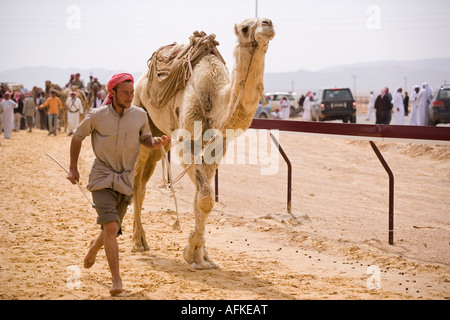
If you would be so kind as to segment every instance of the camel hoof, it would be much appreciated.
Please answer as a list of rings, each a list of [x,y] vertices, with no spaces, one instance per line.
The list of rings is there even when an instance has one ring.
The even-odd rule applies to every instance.
[[[193,263],[192,265],[194,269],[199,270],[207,270],[216,269],[220,269],[220,268],[216,263],[209,259],[208,261],[204,260],[199,263]]]
[[[193,263],[192,265],[194,269],[199,270],[208,270],[213,269],[213,266],[209,263],[205,261],[201,261],[200,263]]]
[[[196,266],[195,262],[193,265],[193,266],[195,269],[200,270],[207,270],[216,269],[220,269],[219,265],[215,263],[215,262],[210,259],[202,261],[199,265]],[[200,266],[200,268],[197,267]]]
[[[219,269],[219,265],[218,265],[208,257],[208,254],[205,246],[201,247],[202,248],[196,247],[194,249],[188,244],[185,248],[183,255],[184,260],[190,265],[192,265],[194,269],[198,270],[202,270]],[[196,261],[195,256],[195,251],[198,250],[202,250],[202,256],[200,261]]]
[[[143,246],[133,246],[131,251],[134,253],[139,252],[149,251],[149,249],[145,250],[147,249]]]
[[[189,244],[185,247],[183,254],[183,257],[185,261],[189,264],[193,264],[194,262],[194,252],[191,248]]]
[[[139,252],[150,251],[150,248],[146,242],[145,238],[144,240],[143,238],[142,241],[137,241],[137,243],[134,243],[131,251],[134,252]]]

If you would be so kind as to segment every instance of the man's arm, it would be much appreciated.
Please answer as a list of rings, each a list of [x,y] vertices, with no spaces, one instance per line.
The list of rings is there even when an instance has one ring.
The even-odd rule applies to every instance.
[[[61,111],[62,110],[64,109],[64,106],[61,100],[61,99],[58,98],[58,105]]]
[[[70,150],[70,161],[69,174],[67,175],[67,179],[73,183],[71,184],[75,184],[77,180],[78,182],[79,180],[79,174],[77,166],[78,162],[79,155],[81,150],[82,142],[74,136],[73,136],[71,141]]]
[[[158,137],[152,138],[154,137],[150,136],[142,142],[143,145],[151,149],[160,149],[161,145],[165,147],[170,140],[170,139],[171,138],[164,135],[162,137]]]
[[[39,106],[39,109],[42,109],[49,105],[49,99],[45,99],[47,100],[42,104]]]

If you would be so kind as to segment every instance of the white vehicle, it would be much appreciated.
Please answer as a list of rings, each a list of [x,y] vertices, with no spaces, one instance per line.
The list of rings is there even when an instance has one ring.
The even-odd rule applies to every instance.
[[[297,93],[293,92],[270,92],[265,94],[267,100],[271,107],[272,111],[275,111],[276,108],[281,109],[280,106],[280,101],[282,97],[286,97],[290,102],[291,106],[290,107],[290,115],[291,117],[299,114],[300,112],[300,108],[299,103],[300,97]]]

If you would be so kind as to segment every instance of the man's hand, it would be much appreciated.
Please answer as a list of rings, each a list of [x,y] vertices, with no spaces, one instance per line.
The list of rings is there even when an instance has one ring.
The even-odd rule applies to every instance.
[[[164,147],[168,144],[171,139],[172,138],[165,136],[167,135],[164,135],[160,137],[157,137],[153,139],[155,144],[159,145],[158,146],[162,145]]]
[[[75,183],[79,181],[79,173],[77,169],[71,169],[68,174],[66,178],[73,184],[77,184]]]
[[[79,173],[77,167],[78,160],[82,144],[82,141],[78,140],[74,135],[71,140],[70,151],[70,163],[69,172],[67,176],[67,179],[73,184],[77,184],[75,183],[79,181]]]
[[[152,149],[160,149],[161,146],[165,147],[170,141],[171,138],[166,136],[167,135],[164,135],[160,137],[150,137],[145,140],[143,144],[148,147]]]

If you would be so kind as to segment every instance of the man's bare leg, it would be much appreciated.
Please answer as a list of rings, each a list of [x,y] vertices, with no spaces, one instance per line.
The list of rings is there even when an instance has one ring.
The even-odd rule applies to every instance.
[[[98,251],[103,247],[104,241],[104,233],[102,230],[99,235],[96,239],[91,241],[89,250],[85,257],[84,262],[84,266],[87,270],[88,269],[94,265]]]
[[[98,237],[94,240],[92,240],[90,248],[84,260],[84,267],[87,269],[91,267],[95,264],[96,257],[99,250],[104,246],[108,262],[112,276],[112,286],[110,290],[111,295],[116,295],[122,293],[122,281],[120,276],[119,267],[119,253],[117,241],[118,224],[116,222],[112,222],[104,225],[104,230],[101,231]]]
[[[117,240],[118,225],[117,222],[112,222],[104,224],[104,243],[105,251],[110,269],[112,277],[112,286],[110,290],[110,295],[115,295],[119,294],[123,291],[122,286],[122,280],[120,275],[119,266],[119,250]]]

